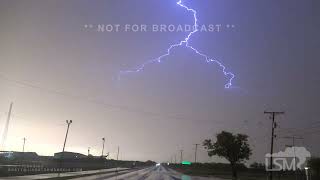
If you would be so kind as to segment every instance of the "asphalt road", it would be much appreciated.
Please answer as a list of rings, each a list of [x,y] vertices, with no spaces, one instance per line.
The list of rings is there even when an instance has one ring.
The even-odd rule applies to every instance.
[[[148,168],[139,170],[131,171],[125,171],[121,173],[116,173],[100,175],[96,175],[85,177],[79,178],[74,179],[76,180],[227,180],[225,179],[201,177],[194,177],[188,176],[166,168],[162,166],[155,166]]]
[[[93,174],[111,174],[115,175],[115,173],[112,173],[117,170],[117,171],[122,172],[122,171],[127,173],[129,169],[127,168],[114,168],[110,169],[103,169],[99,170],[81,171],[74,172],[58,173],[54,173],[42,174],[32,175],[20,176],[4,177],[0,177],[0,180],[40,180],[44,179],[61,178],[70,178],[76,176],[83,176]]]

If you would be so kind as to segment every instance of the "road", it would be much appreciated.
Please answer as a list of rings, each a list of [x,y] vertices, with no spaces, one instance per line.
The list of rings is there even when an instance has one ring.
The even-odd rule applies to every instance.
[[[121,173],[115,174],[117,173],[96,175],[85,177],[72,179],[75,180],[227,180],[225,179],[216,178],[210,177],[212,178],[202,177],[193,177],[185,175],[164,167],[160,165],[161,166],[156,166],[134,171],[125,171]]]
[[[39,180],[57,178],[69,178],[77,176],[84,176],[92,174],[111,174],[116,175],[112,172],[118,171],[119,172],[129,172],[128,170],[130,169],[126,168],[112,168],[110,169],[93,170],[87,171],[68,172],[64,173],[54,173],[42,174],[32,175],[20,176],[4,177],[0,177],[0,180]]]

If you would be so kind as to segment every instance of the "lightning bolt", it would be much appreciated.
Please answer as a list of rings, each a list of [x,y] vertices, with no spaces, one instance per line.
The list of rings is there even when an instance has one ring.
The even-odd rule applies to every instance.
[[[205,54],[201,52],[189,44],[189,41],[193,34],[197,33],[199,31],[198,24],[197,11],[193,9],[188,7],[184,4],[183,4],[182,0],[179,0],[176,4],[185,9],[189,12],[193,13],[194,20],[193,31],[189,33],[187,37],[179,43],[170,45],[171,46],[167,49],[167,53],[164,54],[154,59],[149,60],[141,64],[141,65],[134,69],[130,70],[120,71],[119,76],[119,77],[124,74],[133,73],[137,73],[143,71],[147,65],[155,63],[160,63],[163,58],[170,55],[172,50],[175,48],[180,47],[186,47],[190,49],[200,56],[204,58],[207,63],[214,63],[218,65],[221,69],[225,77],[229,78],[228,79],[227,83],[225,84],[225,88],[231,88],[232,84],[232,80],[236,77],[235,76],[232,72],[228,72],[223,64],[219,61],[211,58]]]

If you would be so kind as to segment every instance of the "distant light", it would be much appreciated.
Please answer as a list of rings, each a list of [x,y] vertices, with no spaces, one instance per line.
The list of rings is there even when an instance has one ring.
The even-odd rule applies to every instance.
[[[310,167],[305,167],[305,170],[308,170],[309,168]]]
[[[170,165],[170,163],[167,163],[167,165]]]
[[[191,165],[191,162],[187,161],[182,161],[182,163],[180,164],[187,165]]]
[[[158,163],[157,162],[156,166],[160,166],[162,164]]]

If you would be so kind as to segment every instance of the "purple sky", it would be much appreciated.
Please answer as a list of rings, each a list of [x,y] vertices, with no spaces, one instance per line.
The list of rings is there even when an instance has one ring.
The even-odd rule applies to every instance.
[[[279,137],[295,134],[303,136],[305,140],[298,140],[296,145],[307,147],[315,157],[320,155],[320,147],[318,143],[320,122],[319,115],[319,78],[317,74],[319,66],[320,23],[319,2],[312,0],[239,0],[185,0],[185,4],[197,10],[200,24],[231,24],[235,26],[232,30],[224,28],[219,32],[201,32],[191,37],[190,44],[210,56],[224,63],[236,76],[233,89],[224,89],[226,79],[217,65],[205,63],[203,59],[186,48],[178,48],[161,63],[148,66],[143,72],[127,75],[116,81],[118,71],[135,67],[144,62],[165,53],[169,45],[181,41],[188,33],[183,32],[171,33],[150,32],[98,32],[86,29],[84,25],[111,24],[151,24],[193,24],[193,15],[177,5],[175,0],[58,0],[52,1],[30,0],[0,0],[0,119],[1,131],[4,126],[10,102],[14,102],[13,115],[6,143],[6,150],[21,150],[23,137],[27,138],[27,150],[49,155],[62,150],[63,140],[66,127],[65,119],[73,119],[66,150],[87,154],[87,147],[91,147],[91,153],[99,155],[101,148],[101,138],[106,136],[107,142],[106,150],[115,158],[116,148],[120,146],[121,158],[126,159],[167,161],[184,148],[185,160],[193,160],[194,144],[212,137],[222,130],[248,134],[253,151],[252,161],[263,161],[265,153],[269,151],[271,121],[263,114],[264,110],[283,110],[287,113],[278,119],[279,127],[276,131]],[[291,141],[278,138],[275,143],[275,151],[282,150]],[[205,150],[199,149],[199,159],[204,162],[215,160],[207,157]]]

